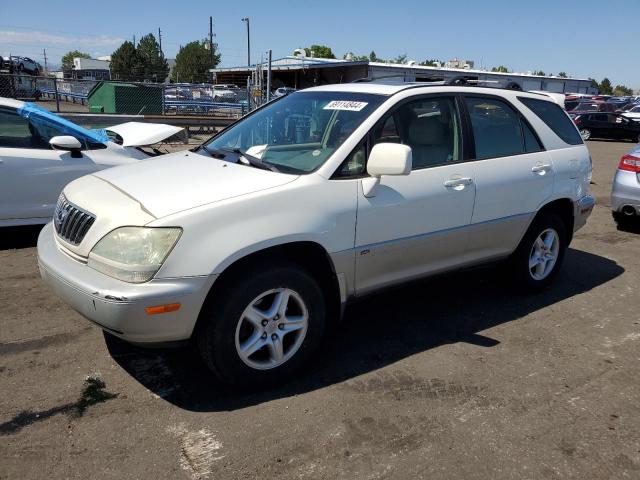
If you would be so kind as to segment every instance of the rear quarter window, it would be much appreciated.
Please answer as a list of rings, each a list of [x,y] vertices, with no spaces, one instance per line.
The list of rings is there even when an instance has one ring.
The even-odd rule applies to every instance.
[[[562,109],[556,104],[548,101],[531,98],[518,97],[518,100],[526,106],[538,117],[557,135],[568,144],[573,145],[579,145],[584,143],[574,124]]]

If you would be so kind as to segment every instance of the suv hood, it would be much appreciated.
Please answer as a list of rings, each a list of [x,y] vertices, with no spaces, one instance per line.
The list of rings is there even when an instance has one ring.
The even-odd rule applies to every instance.
[[[263,170],[253,167],[219,160],[206,155],[187,151],[165,155],[146,161],[100,171],[93,175],[107,182],[141,204],[143,208],[156,218],[162,217],[185,210],[283,185],[296,180],[298,176]],[[90,205],[82,205],[90,210]]]

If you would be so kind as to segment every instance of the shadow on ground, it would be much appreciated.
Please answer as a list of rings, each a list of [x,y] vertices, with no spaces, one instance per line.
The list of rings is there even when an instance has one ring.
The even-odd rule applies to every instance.
[[[44,225],[34,225],[32,226],[8,227],[0,227],[0,250],[18,249],[34,247],[37,245],[38,236]]]
[[[625,270],[610,259],[570,248],[567,253],[564,266],[553,287],[536,295],[518,295],[508,289],[497,268],[484,268],[443,276],[379,294],[358,302],[349,308],[338,332],[333,334],[303,374],[281,387],[256,393],[236,392],[217,382],[193,353],[185,350],[146,350],[134,347],[107,335],[107,346],[115,361],[143,385],[172,404],[191,411],[228,411],[329,386],[381,368],[415,354],[447,344],[465,342],[489,348],[498,345],[498,341],[478,333],[497,325],[519,320],[526,315],[595,288],[621,275]]]

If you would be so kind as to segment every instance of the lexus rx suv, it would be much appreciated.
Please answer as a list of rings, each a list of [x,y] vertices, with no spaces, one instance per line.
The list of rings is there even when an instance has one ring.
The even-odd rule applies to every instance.
[[[331,325],[341,321],[341,313],[347,302],[387,287],[447,271],[506,259],[515,284],[533,291],[547,287],[556,277],[574,232],[584,225],[595,204],[588,192],[592,169],[590,155],[575,125],[559,105],[545,95],[482,87],[414,84],[385,84],[372,82],[322,86],[291,93],[261,107],[195,149],[92,174],[69,183],[61,195],[52,222],[43,229],[38,240],[39,267],[44,281],[76,310],[110,334],[143,345],[192,340],[208,367],[223,381],[246,387],[272,384],[296,373],[315,351]]]

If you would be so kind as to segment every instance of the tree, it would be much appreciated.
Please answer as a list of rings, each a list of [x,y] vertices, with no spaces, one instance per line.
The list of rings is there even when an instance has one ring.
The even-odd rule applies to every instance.
[[[141,78],[140,65],[137,55],[136,49],[131,41],[125,41],[117,50],[112,53],[110,67],[112,79],[125,81],[140,80]]]
[[[605,77],[599,85],[599,90],[600,94],[605,95],[611,95],[613,91],[611,83],[609,79]]]
[[[616,85],[616,86],[613,90],[613,95],[618,96],[629,96],[633,95],[633,91],[631,88],[627,87],[624,85]]]
[[[375,52],[375,51],[372,50],[369,55],[369,60],[372,62],[378,62],[379,60]]]
[[[536,70],[532,72],[532,75],[539,76],[546,76],[545,72],[541,70]]]
[[[401,54],[399,55],[393,59],[390,60],[390,63],[397,64],[405,64],[407,59],[407,54]]]
[[[591,87],[597,89],[599,89],[599,85],[597,81],[594,79],[589,77],[588,79],[591,83]]]
[[[186,82],[197,83],[207,81],[211,75],[208,69],[215,68],[220,62],[221,58],[221,54],[217,53],[217,44],[215,43],[211,46],[212,51],[208,48],[209,44],[208,40],[190,42],[181,48],[176,56],[176,63],[172,75],[172,80],[176,82]]]
[[[334,59],[336,58],[332,51],[330,47],[323,45],[318,45],[314,44],[307,48],[304,48],[307,57],[322,58]]]
[[[436,64],[438,64],[442,65],[442,63],[440,60],[434,59],[429,59],[419,63],[422,66],[436,66]]]
[[[158,43],[153,34],[149,33],[141,38],[136,49],[136,53],[139,64],[139,70],[142,76],[142,80],[158,82],[164,82],[169,72],[169,67],[167,61],[163,56]]]
[[[91,55],[77,50],[67,52],[61,59],[62,67],[62,71],[67,71],[72,70],[74,66],[73,59],[76,58],[83,58],[87,59],[91,58]]]
[[[564,78],[568,78],[568,75],[563,71],[562,71],[558,73],[558,77]]]
[[[508,73],[509,71],[507,67],[502,65],[499,65],[501,66],[491,68],[491,72],[493,72]]]

